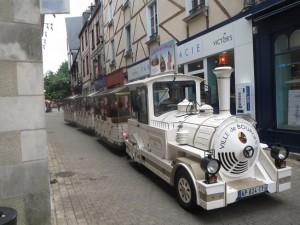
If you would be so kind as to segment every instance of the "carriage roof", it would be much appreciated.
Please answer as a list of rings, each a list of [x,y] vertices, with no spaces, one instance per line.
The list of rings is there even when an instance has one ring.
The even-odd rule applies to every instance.
[[[129,87],[134,86],[138,86],[151,84],[156,81],[173,81],[174,79],[183,81],[184,80],[196,80],[200,82],[202,82],[204,79],[195,76],[183,74],[175,74],[173,73],[169,74],[165,74],[152,76],[147,78],[131,82],[125,85]]]
[[[99,92],[92,96],[95,97],[100,97],[100,96],[102,97],[110,95],[124,95],[129,94],[129,90],[128,87],[125,86],[114,88],[111,89],[108,89],[104,91]]]

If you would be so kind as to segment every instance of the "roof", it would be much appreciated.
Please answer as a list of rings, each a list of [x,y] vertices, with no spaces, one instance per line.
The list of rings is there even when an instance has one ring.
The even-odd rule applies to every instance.
[[[65,17],[67,35],[67,39],[69,46],[69,50],[79,49],[80,45],[80,40],[78,37],[79,34],[83,24],[83,19],[80,15],[80,17]]]
[[[78,98],[91,97],[95,96],[98,92],[99,94],[99,91],[96,91],[96,92],[85,94],[80,95],[76,96],[76,100]]]
[[[102,91],[94,95],[94,97],[101,96],[116,95],[125,95],[129,93],[128,87],[124,86],[120,87],[104,90],[106,91]]]
[[[79,95],[71,95],[73,96],[69,96],[63,99],[68,100],[70,99],[70,100],[74,99]]]
[[[155,81],[171,81],[175,79],[186,80],[197,80],[200,82],[204,80],[202,78],[190,75],[182,74],[177,74],[172,73],[168,74],[164,74],[162,76],[161,74],[147,78],[131,82],[131,83],[126,84],[126,86],[135,86],[146,85]]]

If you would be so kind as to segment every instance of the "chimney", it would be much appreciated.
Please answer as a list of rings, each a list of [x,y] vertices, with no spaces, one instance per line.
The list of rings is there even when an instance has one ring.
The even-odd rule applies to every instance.
[[[230,112],[230,80],[231,74],[234,70],[232,67],[228,66],[222,66],[220,67],[216,67],[213,71],[217,78],[218,86],[219,109],[219,114],[224,116],[231,115]]]

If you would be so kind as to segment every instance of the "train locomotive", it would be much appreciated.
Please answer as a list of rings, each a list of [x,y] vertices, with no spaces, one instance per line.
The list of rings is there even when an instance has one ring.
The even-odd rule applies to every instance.
[[[213,108],[209,105],[200,105],[200,86],[201,78],[176,74],[163,75],[133,82],[127,85],[133,97],[131,103],[137,115],[128,120],[128,137],[126,141],[126,152],[133,160],[145,166],[174,187],[178,201],[185,210],[194,210],[196,206],[200,206],[207,210],[216,209],[250,196],[265,193],[272,193],[284,191],[291,187],[291,168],[287,166],[285,160],[288,155],[288,150],[279,144],[270,148],[266,145],[261,143],[255,127],[255,121],[245,116],[230,115],[230,78],[233,68],[224,66],[215,68],[214,72],[217,77],[219,98],[219,114],[213,114]]]
[[[292,168],[286,165],[286,159],[289,153],[287,148],[278,144],[270,147],[260,142],[255,126],[256,122],[248,116],[230,115],[230,77],[233,70],[230,66],[217,67],[213,72],[217,76],[219,100],[219,114],[214,114],[212,106],[205,104],[201,104],[201,83],[204,79],[194,76],[171,73],[154,76],[132,82],[123,87],[92,94],[93,110],[89,109],[89,115],[93,114],[95,134],[103,141],[125,151],[130,159],[144,166],[174,187],[179,204],[188,211],[192,211],[199,206],[207,210],[224,207],[230,204],[248,197],[264,193],[275,193],[291,189],[291,180]],[[118,110],[112,114],[107,110],[113,108]],[[80,110],[75,110],[73,118],[78,118],[77,114]],[[68,109],[68,121],[71,114]],[[125,108],[129,110],[123,115]],[[79,127],[84,127],[81,123]]]

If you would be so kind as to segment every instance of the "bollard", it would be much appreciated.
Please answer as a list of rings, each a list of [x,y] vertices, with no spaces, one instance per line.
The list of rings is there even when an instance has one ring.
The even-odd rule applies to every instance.
[[[17,225],[17,211],[15,209],[6,207],[1,207],[0,205],[0,225]]]

